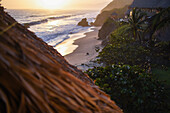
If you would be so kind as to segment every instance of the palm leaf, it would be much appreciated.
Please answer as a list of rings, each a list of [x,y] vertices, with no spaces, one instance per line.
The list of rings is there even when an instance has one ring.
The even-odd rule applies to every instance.
[[[170,7],[168,8],[163,10],[157,14],[151,17],[151,19],[149,21],[150,24],[149,25],[145,31],[146,32],[151,32],[151,36],[149,37],[153,37],[153,34],[158,30],[169,25],[168,23],[170,22]]]

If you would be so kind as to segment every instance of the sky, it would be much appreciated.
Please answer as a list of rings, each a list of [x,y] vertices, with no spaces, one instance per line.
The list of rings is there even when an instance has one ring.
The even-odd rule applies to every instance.
[[[2,0],[2,4],[5,8],[10,9],[92,9],[99,10],[106,6],[108,3],[112,1],[113,0]]]

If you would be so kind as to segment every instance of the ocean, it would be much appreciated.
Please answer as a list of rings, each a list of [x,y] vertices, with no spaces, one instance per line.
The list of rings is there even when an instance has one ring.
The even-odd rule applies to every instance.
[[[81,10],[29,10],[19,10],[7,9],[9,10],[5,10],[20,23],[23,24],[29,24],[30,26],[28,29],[33,32],[40,38],[44,40],[45,42],[54,47],[57,45],[70,38],[70,35],[75,34],[79,32],[88,32],[90,27],[85,27],[77,26],[78,22],[81,21],[82,18],[87,18],[88,22],[94,22],[95,20],[95,18],[99,12],[100,11],[95,11],[87,10],[89,11]]]

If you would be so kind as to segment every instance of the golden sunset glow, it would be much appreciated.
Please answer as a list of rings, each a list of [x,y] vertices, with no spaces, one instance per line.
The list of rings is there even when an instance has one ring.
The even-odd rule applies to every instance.
[[[67,3],[68,5],[69,0],[41,0],[39,1],[43,8],[48,9],[59,9],[63,8]]]
[[[113,0],[2,0],[2,5],[8,9],[101,9],[105,6],[111,1]]]

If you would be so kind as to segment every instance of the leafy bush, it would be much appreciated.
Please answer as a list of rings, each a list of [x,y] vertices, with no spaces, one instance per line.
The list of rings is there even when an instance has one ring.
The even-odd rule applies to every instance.
[[[152,63],[158,66],[170,67],[170,41],[160,41],[162,42],[157,42],[151,47],[150,48],[151,53],[150,53],[151,55],[149,56],[153,56],[151,58]]]
[[[110,94],[111,98],[123,109],[125,113],[165,113],[167,109],[166,103],[165,100],[167,96],[166,95],[164,87],[161,82],[155,79],[152,74],[147,73],[143,70],[137,66],[132,67],[128,65],[111,65],[113,66],[101,67],[96,67],[87,71],[87,74],[94,80],[96,85],[97,85],[104,91],[109,94]]]
[[[99,56],[100,57],[99,61],[105,63],[107,65],[118,64],[120,63],[132,65],[139,65],[143,67],[144,67],[146,62],[148,62],[149,58],[150,57],[147,57],[150,51],[146,49],[141,46],[122,45],[117,46],[113,44],[109,44],[111,45],[106,46],[102,51]]]

